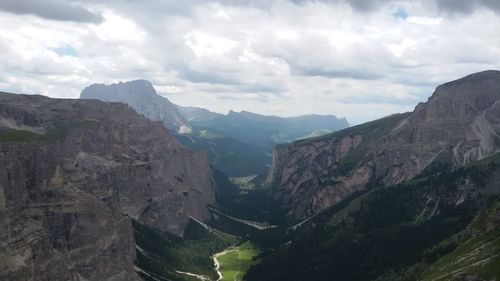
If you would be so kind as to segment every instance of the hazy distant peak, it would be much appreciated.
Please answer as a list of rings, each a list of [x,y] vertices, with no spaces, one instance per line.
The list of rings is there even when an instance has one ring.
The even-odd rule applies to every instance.
[[[146,80],[141,79],[125,82],[121,82],[108,85],[102,84],[94,84],[87,87],[81,92],[80,99],[97,99],[109,102],[122,102],[127,104],[143,115],[154,121],[162,121],[167,128],[177,131],[184,127],[183,132],[187,132],[189,127],[186,120],[178,110],[176,106],[169,101],[168,99],[158,95],[152,84]]]
[[[210,120],[217,117],[222,116],[222,114],[216,113],[203,108],[193,107],[187,107],[176,105],[177,109],[179,112],[186,120],[190,122],[201,121],[205,121]]]
[[[85,88],[81,93],[80,98],[87,99],[100,99],[103,97],[110,99],[114,96],[131,96],[135,95],[140,96],[153,96],[157,95],[157,94],[153,86],[149,81],[140,79],[142,80],[136,80],[124,82],[120,81],[120,82],[108,85],[104,84],[93,84]]]

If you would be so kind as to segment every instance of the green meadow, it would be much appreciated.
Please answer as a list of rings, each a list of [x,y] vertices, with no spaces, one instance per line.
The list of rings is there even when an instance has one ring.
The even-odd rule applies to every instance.
[[[254,259],[259,253],[259,251],[251,242],[246,242],[241,245],[228,250],[227,252],[217,257],[217,259],[220,265],[220,271],[223,277],[221,281],[238,281],[242,280],[249,267],[256,262]]]

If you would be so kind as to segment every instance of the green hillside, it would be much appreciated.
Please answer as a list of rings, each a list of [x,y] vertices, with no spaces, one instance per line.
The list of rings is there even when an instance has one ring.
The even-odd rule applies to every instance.
[[[493,157],[488,160],[450,172],[435,170],[433,174],[427,174],[403,184],[387,187],[375,187],[363,194],[358,194],[343,205],[334,207],[315,217],[295,230],[289,229],[277,234],[275,229],[269,232],[269,236],[261,235],[254,237],[256,243],[264,249],[260,263],[249,270],[246,280],[326,280],[347,281],[380,280],[422,280],[426,268],[435,263],[449,253],[453,260],[453,250],[468,252],[473,250],[469,245],[482,245],[486,242],[497,243],[494,237],[496,232],[488,233],[467,244],[462,244],[460,239],[479,211],[491,202],[491,192],[500,177],[498,157]],[[496,275],[495,271],[486,264],[479,271],[489,276]],[[445,260],[435,266],[446,271],[449,263]],[[436,270],[425,274],[430,277],[436,275]],[[270,235],[280,238],[273,241]],[[499,253],[494,248],[491,253]],[[459,253],[454,257],[462,257]]]
[[[177,272],[180,271],[200,275],[215,280],[217,276],[211,256],[236,243],[240,239],[215,231],[210,231],[194,221],[190,222],[182,238],[174,235],[158,231],[134,221],[134,234],[137,246],[137,259],[136,264],[146,273],[139,274],[146,280],[156,280],[147,275],[157,276],[169,280],[198,280],[197,278]]]
[[[500,225],[498,220],[495,224],[490,224],[493,217],[500,218],[500,201],[496,201],[493,206],[481,212],[473,223],[458,247],[452,252],[445,256],[429,267],[423,275],[423,280],[430,281],[448,280],[453,277],[458,276],[475,276],[487,280],[500,280]]]

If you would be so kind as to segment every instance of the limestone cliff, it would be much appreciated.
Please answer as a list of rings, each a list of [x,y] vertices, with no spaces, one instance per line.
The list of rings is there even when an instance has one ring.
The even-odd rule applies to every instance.
[[[500,146],[500,71],[484,71],[439,86],[426,103],[419,103],[413,112],[394,115],[325,136],[280,146],[274,152],[273,163],[266,182],[274,188],[274,196],[281,201],[290,216],[299,219],[315,214],[335,204],[355,192],[377,184],[392,184],[409,180],[429,167],[453,167],[460,166],[485,157],[499,150]]]
[[[154,121],[161,121],[168,129],[182,133],[190,133],[190,128],[188,122],[178,107],[165,98],[157,94],[151,83],[145,80],[133,80],[135,81],[123,82],[109,85],[99,84],[94,84],[87,87],[82,91],[80,99],[96,99],[109,102],[120,102],[127,103],[139,113]]]
[[[92,100],[59,100],[38,96],[16,95],[0,93],[0,238],[0,280],[137,280],[133,267],[135,248],[130,217],[163,231],[182,235],[190,215],[203,221],[208,215],[206,205],[214,201],[214,188],[205,153],[185,150],[168,132],[162,125],[137,114],[126,105],[118,103],[108,103]]]

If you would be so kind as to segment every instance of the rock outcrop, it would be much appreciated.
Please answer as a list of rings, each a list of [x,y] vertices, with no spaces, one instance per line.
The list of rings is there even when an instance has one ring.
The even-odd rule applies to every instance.
[[[204,221],[209,215],[206,205],[214,201],[214,189],[206,153],[189,151],[180,145],[161,124],[139,115],[125,104],[104,102],[92,100],[62,100],[43,97],[0,93],[0,280],[139,280],[134,271],[135,247],[131,224],[131,218],[158,229],[181,235],[191,216]]]
[[[274,196],[281,201],[291,217],[301,219],[317,213],[337,203],[356,192],[377,184],[394,184],[409,180],[430,167],[435,168],[457,167],[484,158],[499,150],[500,146],[500,71],[484,71],[439,86],[426,103],[420,103],[412,113],[398,114],[325,136],[280,146],[274,151],[273,163],[266,182],[274,188]]]
[[[167,128],[174,131],[182,133],[189,133],[191,129],[186,119],[176,106],[167,99],[158,95],[150,82],[145,80],[135,80],[133,81],[116,83],[111,85],[95,84],[86,87],[81,93],[80,99],[96,99],[108,102],[121,102],[126,103],[133,108],[139,113],[154,121],[162,121]]]

